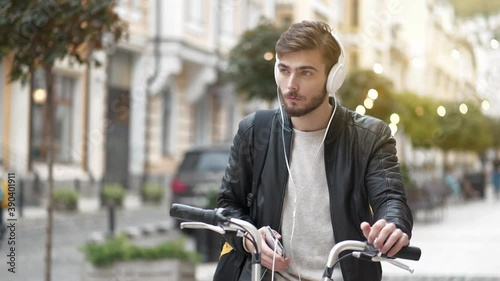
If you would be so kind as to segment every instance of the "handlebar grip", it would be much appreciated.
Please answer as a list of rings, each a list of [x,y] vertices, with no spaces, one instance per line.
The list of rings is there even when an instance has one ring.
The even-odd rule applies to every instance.
[[[217,226],[219,222],[224,222],[228,219],[221,213],[225,210],[221,208],[215,209],[204,209],[182,204],[174,203],[171,208],[169,213],[171,217],[173,217],[189,221],[197,222],[201,222]]]
[[[411,260],[417,261],[420,259],[421,255],[421,249],[417,247],[411,246],[408,246],[404,247],[395,255],[392,257],[397,258]]]

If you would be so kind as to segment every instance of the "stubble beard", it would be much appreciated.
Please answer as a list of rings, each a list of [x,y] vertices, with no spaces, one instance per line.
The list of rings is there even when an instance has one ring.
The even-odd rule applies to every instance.
[[[284,109],[288,116],[293,117],[301,117],[311,113],[319,107],[324,101],[328,97],[328,93],[325,91],[322,95],[318,95],[310,98],[308,103],[305,107],[301,108],[292,105],[295,103],[293,101],[291,106],[287,103],[286,98],[290,96],[293,97],[304,98],[295,92],[290,92],[286,94],[282,95],[283,101],[284,99],[283,105]]]

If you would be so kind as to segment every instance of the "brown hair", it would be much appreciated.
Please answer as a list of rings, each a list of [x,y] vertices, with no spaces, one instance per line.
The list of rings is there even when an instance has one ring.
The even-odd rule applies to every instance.
[[[330,70],[338,61],[341,51],[339,44],[331,34],[331,27],[326,23],[319,21],[310,21],[304,20],[304,21],[291,25],[288,30],[282,33],[276,44],[275,49],[278,58],[288,53],[304,50],[308,50],[319,49],[326,63],[326,75]]]

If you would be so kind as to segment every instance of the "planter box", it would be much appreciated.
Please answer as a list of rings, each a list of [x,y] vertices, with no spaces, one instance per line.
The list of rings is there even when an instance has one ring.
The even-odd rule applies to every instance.
[[[121,281],[135,280],[148,281],[195,281],[195,265],[191,263],[173,259],[171,260],[145,261],[144,260],[132,261],[118,262],[108,267],[99,268],[95,267],[87,262],[83,281],[108,281],[112,280]]]

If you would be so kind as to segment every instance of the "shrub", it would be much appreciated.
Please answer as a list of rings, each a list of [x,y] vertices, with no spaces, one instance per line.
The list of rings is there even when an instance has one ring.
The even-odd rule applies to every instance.
[[[164,195],[164,189],[160,184],[152,183],[147,183],[144,187],[142,191],[142,195],[145,202],[151,202],[156,204],[160,203]]]
[[[123,203],[125,195],[125,190],[123,186],[121,184],[117,183],[108,183],[103,186],[102,194],[102,198],[104,205],[112,204],[115,206],[119,206],[119,207],[123,206]]]
[[[73,211],[77,209],[78,199],[78,193],[75,189],[71,188],[66,188],[62,189],[59,189],[54,191],[54,206],[56,210],[62,210]]]
[[[194,263],[198,263],[201,258],[199,254],[194,252],[190,252],[185,249],[185,242],[183,236],[175,240],[167,241],[151,247],[145,247],[134,245],[126,236],[122,235],[114,238],[109,239],[105,242],[101,244],[90,242],[86,244],[82,247],[86,260],[96,267],[104,267],[120,261],[139,260],[177,259]]]
[[[207,195],[208,202],[205,208],[212,209],[217,207],[218,190],[211,190]]]

